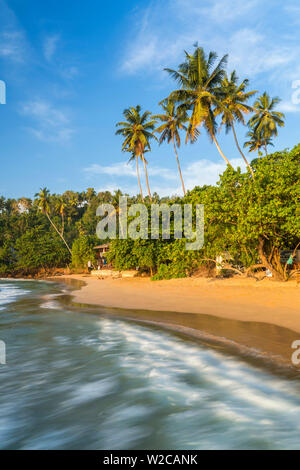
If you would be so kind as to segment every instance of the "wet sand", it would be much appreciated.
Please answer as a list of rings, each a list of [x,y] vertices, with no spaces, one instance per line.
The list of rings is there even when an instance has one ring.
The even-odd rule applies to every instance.
[[[258,282],[253,279],[238,279],[214,280],[203,278],[196,278],[176,279],[165,281],[152,281],[147,278],[113,279],[100,280],[89,276],[74,275],[63,277],[83,281],[87,284],[74,293],[74,302],[126,309],[163,311],[213,315],[219,317],[244,321],[249,321],[269,323],[291,329],[300,333],[300,287],[295,281],[286,283],[266,280]]]
[[[89,276],[73,275],[57,278],[69,283],[76,289],[72,293],[72,303],[80,307],[88,307],[97,313],[113,315],[164,327],[191,337],[197,338],[206,343],[261,360],[292,367],[291,356],[294,351],[291,347],[293,341],[300,340],[300,286],[295,283],[276,283],[268,280],[259,282],[249,279],[212,280],[203,278],[192,278],[153,282],[146,278],[100,280]]]

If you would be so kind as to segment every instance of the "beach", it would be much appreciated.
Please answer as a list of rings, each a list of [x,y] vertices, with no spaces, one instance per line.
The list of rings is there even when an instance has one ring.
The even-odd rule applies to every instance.
[[[69,287],[62,282],[50,282],[43,280],[24,280],[2,279],[0,283],[0,339],[6,346],[6,365],[1,365],[0,393],[4,398],[0,408],[1,436],[0,449],[48,449],[120,450],[159,449],[299,449],[300,380],[298,370],[291,370],[290,362],[279,366],[264,359],[259,352],[271,346],[276,358],[282,355],[278,348],[286,344],[289,349],[293,338],[291,330],[256,322],[240,322],[210,315],[136,310],[122,310],[73,304]],[[255,338],[261,338],[261,348],[258,344],[250,355],[241,348],[231,349],[232,343],[224,344],[224,335],[244,339],[243,344],[255,345]],[[179,326],[185,323],[200,334],[199,339],[189,338]],[[216,343],[210,342],[207,332],[214,328]],[[67,279],[67,283],[76,288],[81,282]],[[169,331],[165,325],[171,322],[175,331]]]
[[[164,312],[172,312],[207,315],[215,316],[221,318],[246,322],[261,322],[289,329],[300,334],[300,287],[295,281],[285,282],[277,282],[267,279],[258,282],[254,279],[247,279],[235,278],[218,280],[205,278],[189,278],[158,281],[152,281],[148,278],[112,279],[101,280],[94,277],[81,275],[69,275],[62,278],[84,281],[85,285],[73,292],[73,300],[77,303],[132,310],[146,310]]]

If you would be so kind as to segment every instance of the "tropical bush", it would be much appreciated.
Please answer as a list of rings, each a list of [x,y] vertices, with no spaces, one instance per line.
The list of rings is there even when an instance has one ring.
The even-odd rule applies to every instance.
[[[72,246],[72,258],[71,267],[76,268],[86,268],[89,260],[94,264],[96,260],[95,254],[95,250],[93,248],[95,245],[95,237],[87,236],[81,236],[75,240]]]
[[[45,269],[55,267],[63,267],[69,262],[70,258],[67,250],[57,237],[53,233],[46,231],[40,227],[36,227],[28,230],[21,237],[16,240],[15,247],[16,264],[15,265],[16,269],[29,270],[34,270],[42,268]]]

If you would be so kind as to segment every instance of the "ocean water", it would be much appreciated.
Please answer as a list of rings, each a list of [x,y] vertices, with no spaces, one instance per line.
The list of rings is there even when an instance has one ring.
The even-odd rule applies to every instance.
[[[30,281],[0,281],[0,339],[6,343],[6,365],[0,365],[0,449],[300,449],[300,381],[276,376],[239,358],[182,338],[165,330],[141,325],[131,321],[93,314],[86,310],[77,311],[61,304],[55,299],[63,287],[53,283]]]

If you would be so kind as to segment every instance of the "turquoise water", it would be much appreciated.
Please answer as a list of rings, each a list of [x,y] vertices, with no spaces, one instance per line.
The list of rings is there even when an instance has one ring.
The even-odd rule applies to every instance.
[[[275,376],[236,357],[224,354],[199,343],[187,341],[166,331],[124,320],[98,316],[87,312],[70,310],[54,299],[63,287],[52,283],[32,281],[0,281],[0,339],[6,342],[6,365],[0,365],[0,448],[5,449],[251,449],[296,449],[300,447],[300,382]]]

